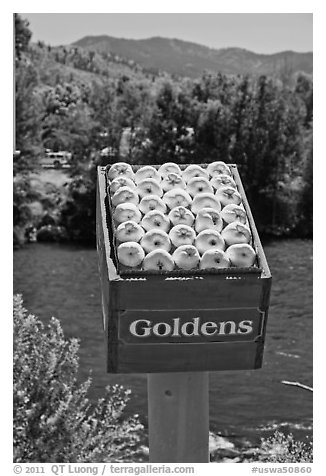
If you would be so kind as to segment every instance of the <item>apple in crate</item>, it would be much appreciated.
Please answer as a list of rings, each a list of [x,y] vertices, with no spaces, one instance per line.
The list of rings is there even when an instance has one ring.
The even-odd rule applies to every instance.
[[[112,195],[120,188],[126,186],[130,188],[131,189],[135,189],[136,187],[135,183],[129,178],[125,176],[121,176],[119,177],[118,177],[111,182],[109,188],[110,194]]]
[[[205,229],[198,234],[195,240],[195,245],[200,254],[204,254],[206,250],[212,249],[216,249],[225,250],[225,242],[221,234],[215,230],[209,229]]]
[[[231,175],[231,172],[229,167],[222,161],[215,161],[207,165],[207,171],[210,177],[214,177],[214,176],[223,174],[230,175]]]
[[[182,176],[185,182],[187,183],[194,177],[203,177],[207,179],[209,178],[209,176],[207,172],[199,165],[195,164],[191,164],[183,171]]]
[[[141,199],[142,197],[149,195],[156,195],[160,197],[162,197],[163,193],[163,191],[161,187],[157,181],[153,178],[147,178],[138,182],[137,189],[136,189]]]
[[[205,177],[192,177],[187,184],[187,190],[189,194],[193,197],[199,193],[213,193],[213,187]]]
[[[245,243],[249,243],[251,239],[251,233],[250,228],[246,225],[242,223],[236,221],[229,224],[223,229],[221,234],[225,242],[229,246],[234,244]]]
[[[142,213],[145,214],[152,210],[158,210],[164,213],[165,213],[167,208],[166,205],[161,198],[155,195],[147,195],[149,196],[144,196],[141,200],[139,204],[139,208]]]
[[[169,237],[167,233],[161,230],[157,229],[153,229],[146,232],[142,239],[140,243],[147,254],[155,249],[163,249],[170,252],[171,246],[171,242]]]
[[[216,175],[211,178],[210,183],[213,187],[216,190],[227,186],[236,189],[236,184],[232,177],[226,174],[222,174],[220,175]]]
[[[198,268],[198,265],[200,261],[200,256],[198,251],[195,246],[191,245],[182,245],[176,248],[172,256],[173,260],[180,269],[187,270]]]
[[[144,259],[143,264],[143,270],[169,271],[173,271],[175,264],[172,257],[166,250],[162,249],[155,249],[147,254]]]
[[[219,200],[222,206],[223,207],[229,204],[235,204],[239,205],[242,201],[239,192],[235,189],[231,187],[226,186],[216,190],[215,197]]]
[[[123,222],[131,220],[136,222],[137,223],[141,222],[140,221],[142,216],[141,213],[136,205],[132,203],[128,202],[124,203],[122,203],[117,206],[114,211],[113,216],[114,219],[117,224],[119,224]]]
[[[233,266],[240,267],[251,267],[254,263],[256,258],[256,254],[253,248],[247,243],[237,243],[239,244],[234,244],[228,247],[225,253],[228,258]]]
[[[118,177],[121,176],[125,176],[133,180],[134,174],[130,164],[123,162],[118,162],[110,166],[110,167],[107,173],[107,176],[109,180],[113,180]]]
[[[117,251],[118,258],[119,262],[125,266],[132,267],[138,267],[142,262],[145,256],[144,250],[139,243],[130,241],[128,242],[122,243],[118,246]]]
[[[200,269],[217,269],[226,268],[230,267],[230,261],[225,252],[219,249],[210,249],[205,252],[201,258],[200,265]]]
[[[175,163],[171,162],[167,162],[167,163],[162,164],[158,170],[159,175],[163,178],[167,176],[168,174],[173,173],[174,173],[181,176],[182,174],[180,167]]]
[[[184,181],[181,176],[181,175],[174,173],[168,173],[163,179],[161,183],[162,188],[164,192],[166,192],[174,188],[180,188],[185,189],[186,185]]]
[[[243,207],[235,204],[229,204],[224,207],[221,212],[221,216],[225,223],[229,224],[235,221],[245,224],[247,223],[247,216],[245,211]]]
[[[198,214],[199,211],[204,208],[211,208],[219,212],[221,209],[221,204],[216,196],[212,193],[198,193],[194,198],[191,206],[191,210],[194,214]]]
[[[170,229],[170,221],[168,217],[162,212],[159,210],[152,210],[148,212],[147,212],[145,216],[143,218],[141,222],[142,227],[147,231],[151,230],[152,229],[160,229],[166,232]]]
[[[169,214],[168,217],[173,225],[184,224],[191,226],[195,220],[194,216],[191,211],[183,206],[177,206],[172,209]]]
[[[131,220],[130,220],[120,224],[117,228],[115,234],[116,239],[120,242],[125,242],[130,241],[135,242],[139,242],[144,235],[145,233],[144,229],[137,223]]]
[[[171,209],[172,209],[178,206],[182,206],[186,207],[190,205],[192,201],[192,200],[189,194],[184,190],[180,188],[174,188],[166,192],[163,196],[163,200],[167,206]]]
[[[133,189],[127,186],[123,186],[116,191],[112,197],[111,202],[112,200],[112,204],[115,208],[119,204],[128,202],[137,205],[139,202],[139,198],[138,194],[135,189]]]
[[[198,233],[206,229],[213,229],[221,233],[223,226],[223,221],[221,217],[220,213],[212,208],[208,208],[204,208],[197,213],[195,224],[195,229]]]
[[[169,237],[173,245],[176,247],[187,244],[193,244],[194,241],[196,236],[194,229],[187,225],[182,224],[178,224],[171,229],[169,233]]]
[[[158,183],[162,180],[157,170],[153,167],[149,165],[141,167],[137,170],[134,176],[134,179],[137,185],[138,184],[143,180],[149,178],[155,179]]]

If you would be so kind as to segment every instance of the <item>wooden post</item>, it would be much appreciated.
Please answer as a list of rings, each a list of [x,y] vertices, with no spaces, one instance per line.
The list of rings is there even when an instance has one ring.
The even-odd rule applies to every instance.
[[[209,399],[208,395],[209,379],[209,372],[177,372],[172,373],[148,374],[148,414],[149,436],[149,448],[150,462],[185,463],[209,463]]]

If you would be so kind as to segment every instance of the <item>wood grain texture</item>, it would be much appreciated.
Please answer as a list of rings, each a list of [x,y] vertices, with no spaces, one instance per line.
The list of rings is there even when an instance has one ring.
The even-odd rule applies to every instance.
[[[150,462],[155,463],[209,463],[209,421],[208,372],[189,373],[161,374],[152,374],[148,376],[148,398],[149,444]]]
[[[101,191],[103,184],[100,182],[104,179],[99,172],[97,183],[96,206],[96,229],[97,245],[97,249],[99,272],[101,287],[102,310],[103,316],[103,328],[105,332],[108,317],[109,309],[109,301],[108,294],[109,286],[108,271],[106,246],[106,241],[108,238],[108,233],[103,224],[103,207],[102,209],[103,197]]]
[[[230,164],[230,165],[238,190],[240,193],[244,207],[246,211],[251,231],[252,231],[254,247],[257,254],[258,259],[258,263],[262,270],[262,278],[271,279],[271,274],[264,251],[260,240],[258,232],[250,207],[243,185],[239,174],[237,166],[234,164]]]
[[[258,307],[261,300],[262,286],[260,276],[250,274],[239,279],[228,279],[224,276],[220,275],[203,277],[198,279],[178,280],[125,280],[114,284],[117,288],[117,305],[119,309],[201,309],[205,308],[210,309],[228,307]]]
[[[119,342],[117,350],[118,356],[115,367],[113,362],[109,362],[109,367],[113,373],[149,373],[203,371],[236,370],[245,370],[259,368],[262,366],[263,348],[259,342],[249,342],[211,343],[193,344],[189,343],[165,344],[158,345],[154,344],[146,344],[142,345],[134,344],[123,344]]]

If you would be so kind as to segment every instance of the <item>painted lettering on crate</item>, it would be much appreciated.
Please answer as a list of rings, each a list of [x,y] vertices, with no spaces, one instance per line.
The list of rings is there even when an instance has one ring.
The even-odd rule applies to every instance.
[[[165,311],[124,311],[119,314],[119,339],[126,343],[175,343],[179,342],[182,343],[217,342],[238,341],[253,341],[260,333],[263,317],[263,313],[256,308],[246,308],[244,309],[229,309],[196,311],[196,310],[173,311],[169,310]]]

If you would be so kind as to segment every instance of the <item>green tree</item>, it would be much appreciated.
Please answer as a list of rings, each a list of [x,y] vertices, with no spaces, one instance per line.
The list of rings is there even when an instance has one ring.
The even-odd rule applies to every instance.
[[[27,51],[32,34],[31,30],[29,28],[29,22],[25,19],[22,18],[19,14],[15,13],[14,16],[14,23],[15,45],[15,53],[16,61],[21,60],[23,53]]]
[[[14,159],[14,174],[21,172],[33,170],[37,164],[42,149],[41,134],[41,116],[42,110],[40,98],[36,90],[38,83],[38,79],[37,72],[32,64],[22,59],[16,66],[15,83],[16,81],[15,102],[15,147],[19,152]]]
[[[192,136],[188,135],[188,128],[194,126],[196,113],[190,108],[193,102],[184,89],[185,89],[186,83],[175,84],[171,81],[164,80],[159,82],[155,95],[155,102],[151,112],[148,116],[147,125],[149,144],[143,154],[144,160],[148,162],[153,160],[157,163],[162,163],[168,161],[184,162],[192,160],[193,150]]]
[[[90,170],[85,170],[81,173],[75,175],[68,188],[67,198],[61,209],[61,215],[60,224],[66,228],[70,240],[82,243],[95,245],[96,241],[96,167],[92,166]]]
[[[297,78],[295,89],[296,94],[303,100],[306,110],[304,124],[306,127],[310,127],[312,122],[313,116],[313,85],[311,77],[302,73],[300,73]]]
[[[29,43],[32,34],[30,30],[28,21],[21,18],[19,14],[14,14],[15,24],[15,129],[15,149],[20,152],[14,155],[14,175],[19,171],[29,170],[34,168],[40,151],[40,105],[36,91],[38,83],[38,75],[35,67],[28,57]]]
[[[29,42],[31,37],[31,33],[28,27],[28,22],[24,20],[16,13],[14,17],[15,21],[15,151],[13,157],[13,172],[14,176],[13,191],[13,214],[14,236],[14,246],[19,246],[24,242],[25,228],[28,225],[33,223],[33,214],[31,208],[31,203],[39,199],[39,195],[32,189],[30,181],[29,172],[35,169],[38,164],[38,158],[41,152],[40,123],[40,103],[36,92],[36,88],[38,84],[38,76],[37,71],[33,64],[28,57]]]
[[[220,100],[217,99],[213,100],[209,99],[205,104],[200,107],[201,111],[198,118],[197,131],[197,144],[196,153],[204,163],[206,161],[221,160],[226,162],[230,161],[229,155],[230,141],[232,137],[231,130],[231,112],[229,107],[222,104]]]
[[[120,134],[120,125],[115,126],[114,118],[115,106],[114,106],[116,95],[115,85],[113,81],[105,79],[102,84],[95,81],[92,82],[89,101],[89,105],[93,111],[93,117],[98,123],[100,128],[99,132],[106,132],[102,140],[99,145],[103,147],[113,143],[115,147],[118,147],[118,142]]]
[[[303,187],[299,197],[296,212],[297,212],[298,220],[296,231],[301,237],[312,238],[313,234],[313,140],[312,133],[310,133],[307,139],[307,148],[308,150],[306,159],[303,168]]]
[[[83,167],[90,162],[94,144],[94,136],[96,136],[97,124],[93,119],[93,113],[88,103],[88,94],[80,85],[64,83],[59,84],[54,87],[48,87],[42,97],[43,101],[44,113],[42,120],[42,140],[44,147],[51,149],[55,151],[62,150],[67,150],[72,153],[73,159],[74,171],[79,174],[79,166]]]

